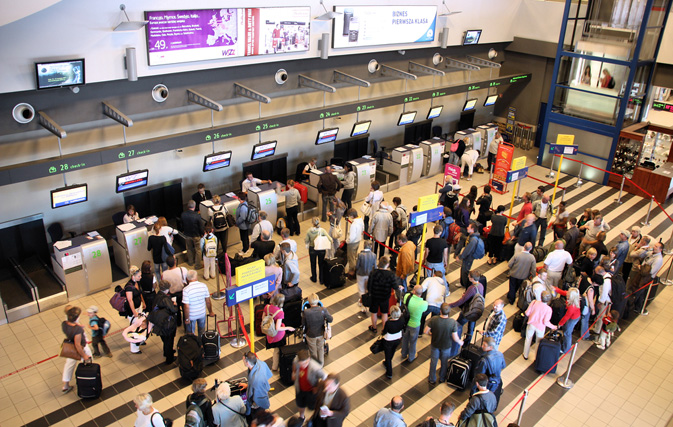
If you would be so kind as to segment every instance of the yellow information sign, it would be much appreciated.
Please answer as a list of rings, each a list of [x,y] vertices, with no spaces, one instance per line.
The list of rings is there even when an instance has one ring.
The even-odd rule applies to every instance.
[[[251,263],[247,264],[237,267],[235,272],[236,278],[236,286],[242,286],[255,281],[263,279],[265,276],[265,263],[262,259]]]
[[[526,156],[522,156],[512,160],[511,166],[511,170],[514,171],[519,170],[524,168],[527,160]]]
[[[556,144],[563,145],[573,145],[574,141],[575,135],[565,134],[558,134]]]
[[[438,204],[439,194],[430,194],[430,195],[419,197],[417,208],[417,212],[421,212],[436,208]]]

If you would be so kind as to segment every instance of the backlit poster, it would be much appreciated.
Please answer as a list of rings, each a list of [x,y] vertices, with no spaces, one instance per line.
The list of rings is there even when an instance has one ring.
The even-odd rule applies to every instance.
[[[233,8],[166,11],[145,11],[145,19],[149,21],[146,27],[148,47],[148,61],[150,66],[226,58],[306,51],[309,49],[310,21],[310,7],[279,7],[277,8]]]

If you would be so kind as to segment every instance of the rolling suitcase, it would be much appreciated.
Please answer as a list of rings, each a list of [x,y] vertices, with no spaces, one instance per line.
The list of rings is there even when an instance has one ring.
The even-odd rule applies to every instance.
[[[325,284],[326,288],[330,289],[337,288],[344,286],[346,281],[345,268],[338,258],[331,259],[325,259],[325,264],[327,268],[327,274],[325,277]]]
[[[296,328],[300,328],[302,321],[302,305],[303,301],[300,299],[285,303],[283,308],[284,314],[284,325]]]
[[[472,369],[472,364],[469,359],[465,359],[460,356],[457,356],[449,360],[448,364],[447,381],[448,385],[452,386],[461,391],[468,387],[470,373]]]
[[[300,194],[300,197],[303,203],[307,203],[308,199],[308,193],[307,188],[305,185],[298,183],[300,182],[295,182],[294,188],[298,190]]]
[[[515,315],[512,321],[513,329],[516,332],[521,332],[523,329],[525,322],[525,315],[522,311],[518,311]]]
[[[102,382],[100,365],[96,363],[79,363],[75,372],[77,391],[78,396],[83,399],[91,399],[100,397],[102,390]]]
[[[557,366],[554,366],[558,361],[560,356],[562,334],[559,332],[551,332],[539,342],[536,358],[534,365],[535,370],[541,373],[546,373],[553,365],[554,367],[549,373],[555,373]]]
[[[280,380],[284,385],[289,386],[293,385],[294,383],[292,379],[292,363],[299,350],[308,349],[308,345],[303,342],[291,345],[286,345],[280,348],[279,370]]]
[[[208,324],[209,316],[206,316],[206,327],[204,332],[201,337],[201,341],[203,346],[203,356],[205,365],[209,365],[214,363],[218,361],[220,357],[220,335],[216,329],[212,330],[208,330]],[[217,319],[215,316],[215,320],[214,324],[217,325]]]
[[[191,382],[198,378],[203,368],[203,348],[200,340],[195,334],[186,334],[179,339],[177,345],[177,359],[180,375],[185,379]]]
[[[470,361],[470,366],[475,367],[482,355],[482,351],[481,346],[474,343],[466,343],[461,350],[461,358]],[[473,381],[474,372],[471,368],[468,373],[468,377],[469,381]],[[476,331],[475,333],[475,339],[476,337]]]

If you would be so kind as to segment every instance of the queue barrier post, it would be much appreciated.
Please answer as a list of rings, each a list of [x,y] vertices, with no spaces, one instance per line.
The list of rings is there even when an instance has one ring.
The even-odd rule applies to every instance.
[[[557,378],[556,383],[560,386],[565,389],[571,389],[574,385],[573,381],[569,379],[569,377],[574,360],[577,348],[577,342],[573,347],[573,349],[565,375],[561,375]]]
[[[615,203],[616,201],[619,205],[620,204],[622,203],[621,199],[625,181],[625,177],[623,174],[620,186],[619,195],[617,199],[615,199]]]
[[[517,420],[517,424],[521,426],[521,422],[524,410],[525,403],[529,392],[526,388],[523,393],[523,399],[522,399]]]
[[[667,272],[666,276],[666,280],[661,281],[660,283],[665,284],[663,285],[669,286],[673,285],[673,281],[670,278],[670,274],[672,266],[673,268],[673,263],[670,263]]]
[[[566,194],[566,190],[564,187],[562,193],[561,201],[565,201],[564,200]]]
[[[643,302],[642,309],[641,307],[640,315],[645,315],[649,314],[646,308],[649,298],[651,292],[652,284],[653,286],[653,281],[650,281],[646,295],[645,299]]]
[[[247,345],[246,341],[240,337],[241,325],[240,326],[239,316],[235,316],[236,324],[236,338],[232,339],[230,343],[231,347],[236,348],[241,348]],[[238,303],[237,305],[237,311],[239,310]],[[254,324],[250,327],[254,327]]]
[[[516,202],[520,202],[522,199],[519,195],[521,186],[519,185],[520,186],[516,186],[516,194],[514,198],[515,203]]]
[[[648,226],[650,225],[649,221],[652,208],[654,200],[654,195],[652,195],[650,201],[650,205],[649,203],[647,215],[645,221],[640,223],[643,226]]]
[[[553,169],[554,165],[555,157],[557,156],[553,155],[552,156],[552,160],[550,166],[550,170],[548,175],[545,176],[552,179],[555,175],[555,173]]]
[[[585,163],[581,162],[579,172],[577,177],[577,181],[574,185],[578,188],[582,186],[583,184],[583,182],[581,178],[582,171],[584,164]]]
[[[218,267],[218,271],[216,275],[216,290],[215,292],[211,294],[211,298],[215,300],[221,300],[225,298],[226,297],[225,293],[221,292],[220,283],[220,275],[218,258],[216,256],[215,261],[215,262]]]

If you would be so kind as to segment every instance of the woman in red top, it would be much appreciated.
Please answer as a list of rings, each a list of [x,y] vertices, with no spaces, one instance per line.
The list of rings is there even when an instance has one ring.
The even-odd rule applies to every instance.
[[[559,288],[555,288],[557,293],[566,297],[567,299],[566,308],[566,312],[562,319],[559,322],[558,326],[559,328],[563,327],[564,336],[561,348],[561,352],[564,353],[570,349],[572,341],[572,334],[575,327],[580,318],[581,313],[580,308],[580,294],[578,289],[574,287],[570,287],[568,291],[564,291]]]

